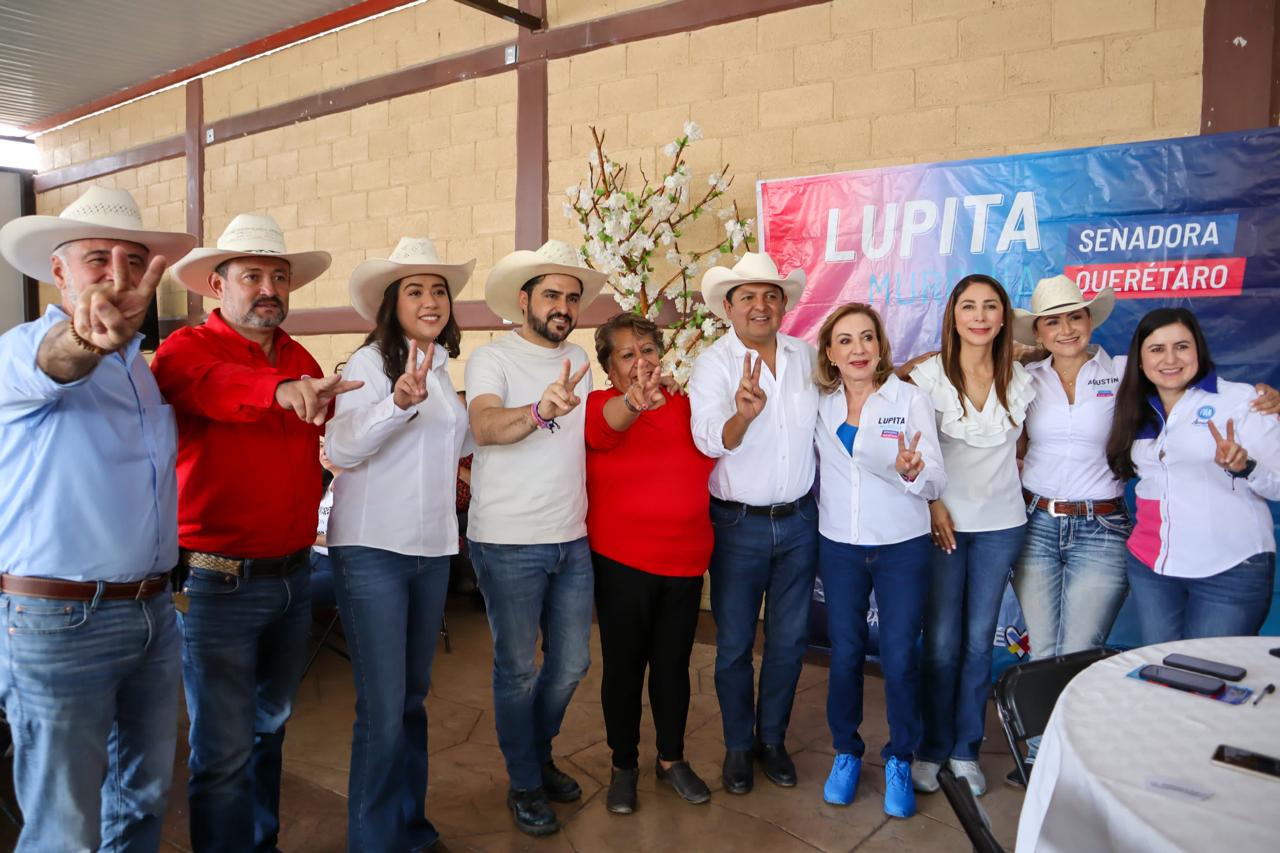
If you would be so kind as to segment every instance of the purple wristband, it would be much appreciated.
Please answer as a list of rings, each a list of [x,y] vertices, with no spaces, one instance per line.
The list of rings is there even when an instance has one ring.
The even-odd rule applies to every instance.
[[[541,429],[545,429],[553,432],[559,426],[554,419],[546,420],[541,417],[537,409],[538,403],[536,402],[531,404],[530,409],[532,416],[535,420],[536,428]]]

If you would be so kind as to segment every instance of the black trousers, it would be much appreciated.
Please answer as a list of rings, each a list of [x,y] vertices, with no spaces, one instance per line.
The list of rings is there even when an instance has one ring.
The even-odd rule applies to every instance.
[[[603,672],[601,694],[607,738],[615,768],[638,767],[642,691],[647,668],[650,706],[654,721],[659,758],[668,761],[683,761],[684,737],[690,698],[689,661],[701,603],[702,577],[668,577],[638,570],[593,552],[596,606],[603,653]]]

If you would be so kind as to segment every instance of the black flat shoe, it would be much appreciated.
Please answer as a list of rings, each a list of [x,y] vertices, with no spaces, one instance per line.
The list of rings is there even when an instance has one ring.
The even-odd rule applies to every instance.
[[[745,794],[751,791],[753,784],[753,762],[751,752],[746,750],[728,750],[725,757],[722,772],[722,779],[725,791],[734,794]]]
[[[784,745],[770,745],[760,744],[756,750],[756,756],[766,777],[775,784],[784,787],[794,787],[797,783],[797,776],[795,766]]]
[[[684,761],[673,762],[671,768],[663,768],[660,759],[656,763],[656,775],[659,780],[668,783],[686,801],[692,804],[700,804],[709,801],[711,795],[708,786],[692,769],[688,762]]]
[[[559,828],[558,821],[548,802],[544,791],[540,788],[525,790],[509,789],[507,803],[515,823],[520,830],[532,836],[543,836],[555,833]]]
[[[634,813],[638,799],[636,789],[638,777],[638,768],[625,769],[614,767],[611,770],[611,781],[607,792],[606,807],[609,812],[622,815]]]
[[[554,761],[548,761],[541,767],[541,775],[546,798],[553,802],[562,803],[574,802],[581,797],[582,792],[578,782],[555,766]]]

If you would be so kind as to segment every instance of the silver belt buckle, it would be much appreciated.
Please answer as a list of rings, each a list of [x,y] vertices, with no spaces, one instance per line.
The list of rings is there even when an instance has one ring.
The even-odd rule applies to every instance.
[[[1063,517],[1066,513],[1059,513],[1056,509],[1057,499],[1049,499],[1047,509],[1048,514],[1053,518]]]

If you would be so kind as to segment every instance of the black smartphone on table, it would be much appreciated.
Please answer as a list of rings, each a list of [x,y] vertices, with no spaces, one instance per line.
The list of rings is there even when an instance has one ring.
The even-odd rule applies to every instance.
[[[1280,759],[1242,748],[1226,745],[1219,745],[1215,751],[1212,758],[1213,762],[1238,770],[1262,776],[1280,780]]]
[[[1221,679],[1170,667],[1155,665],[1146,665],[1137,673],[1141,679],[1189,692],[1210,696],[1214,696],[1225,690],[1225,682]]]
[[[1172,667],[1229,681],[1236,682],[1244,678],[1247,672],[1243,667],[1177,653],[1166,656],[1163,660],[1164,667]]]

